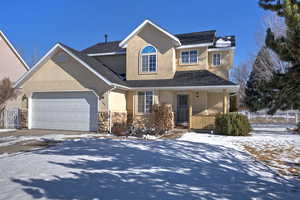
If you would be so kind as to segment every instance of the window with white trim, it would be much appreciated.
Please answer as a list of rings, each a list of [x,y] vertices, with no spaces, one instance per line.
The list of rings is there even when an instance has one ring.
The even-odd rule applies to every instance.
[[[153,91],[142,91],[138,92],[138,112],[141,113],[151,113],[152,109],[153,101]]]
[[[220,53],[216,53],[214,54],[213,54],[212,58],[212,62],[213,66],[217,66],[221,65],[221,54]]]
[[[191,50],[189,51],[182,51],[181,54],[181,63],[184,64],[194,64],[198,63],[198,51],[196,50]]]
[[[141,63],[141,72],[156,72],[157,68],[157,52],[155,48],[156,47],[151,46],[147,46],[142,49],[140,57]]]

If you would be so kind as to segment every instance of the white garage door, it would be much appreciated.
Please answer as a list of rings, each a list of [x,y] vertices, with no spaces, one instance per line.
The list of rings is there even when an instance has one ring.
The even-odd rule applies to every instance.
[[[33,93],[32,97],[31,108],[31,128],[36,129],[44,129],[67,130],[90,131],[97,131],[97,97],[91,92],[49,92],[45,93],[41,93]]]

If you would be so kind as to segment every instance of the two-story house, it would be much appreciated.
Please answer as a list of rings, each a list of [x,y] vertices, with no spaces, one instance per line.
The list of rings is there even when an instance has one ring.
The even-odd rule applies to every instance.
[[[217,37],[215,31],[196,32],[183,34],[171,34],[147,19],[121,41],[116,41],[99,43],[81,51],[75,50],[61,43],[57,44],[22,78],[16,84],[28,98],[28,103],[23,103],[21,109],[28,110],[28,128],[41,129],[84,130],[84,131],[109,130],[114,124],[125,123],[143,123],[150,116],[152,104],[171,104],[175,117],[175,124],[189,125],[190,128],[201,129],[211,128],[214,123],[214,116],[219,112],[228,113],[229,93],[237,91],[238,86],[228,80],[228,70],[232,67],[235,47],[235,36]]]

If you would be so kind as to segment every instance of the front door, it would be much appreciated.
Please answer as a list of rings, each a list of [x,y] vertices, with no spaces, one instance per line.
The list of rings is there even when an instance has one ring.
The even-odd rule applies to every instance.
[[[183,123],[187,123],[188,121],[188,111],[189,107],[188,102],[188,95],[178,95],[177,98],[177,123],[181,124]]]

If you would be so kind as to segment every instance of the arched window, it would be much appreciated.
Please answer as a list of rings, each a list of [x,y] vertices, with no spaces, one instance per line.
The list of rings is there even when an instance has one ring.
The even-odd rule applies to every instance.
[[[156,47],[151,46],[147,46],[142,49],[140,58],[141,62],[141,72],[156,72],[157,68],[157,52],[155,48]]]

